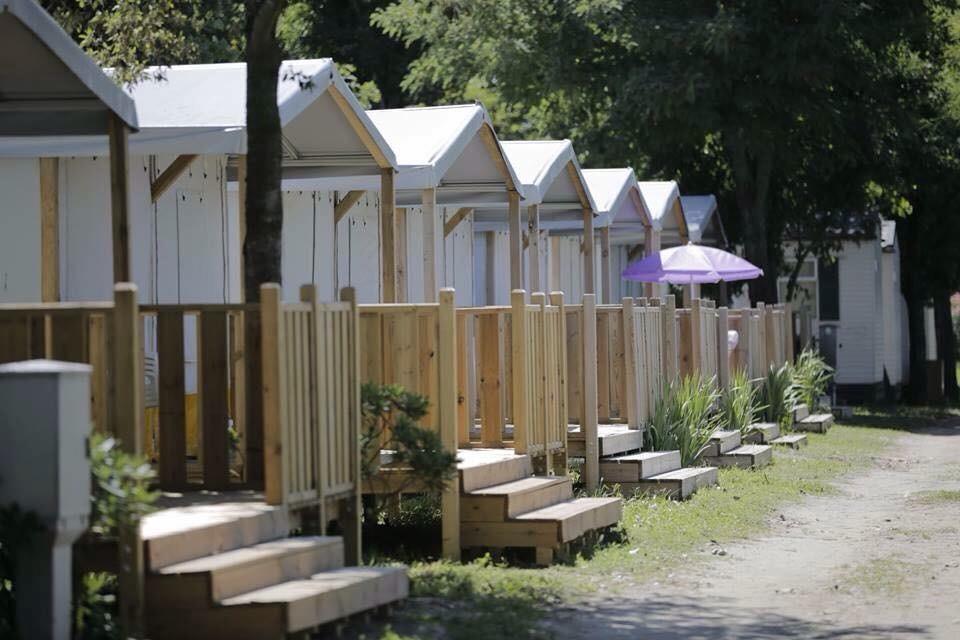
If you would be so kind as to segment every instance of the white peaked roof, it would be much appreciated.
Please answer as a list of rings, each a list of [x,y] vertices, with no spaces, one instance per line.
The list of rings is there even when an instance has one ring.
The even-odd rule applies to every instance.
[[[130,137],[130,153],[155,154],[242,154],[246,152],[246,63],[228,63],[147,68],[144,79],[128,88],[136,104],[140,120],[140,131]],[[306,165],[322,165],[327,168],[364,166],[367,173],[376,173],[376,165],[397,166],[393,154],[329,59],[283,61],[278,80],[278,104],[283,131],[285,157]],[[97,155],[105,150],[106,138],[104,137],[40,138],[26,140],[18,147],[6,139],[0,139],[0,155]]]
[[[687,225],[689,240],[695,243],[702,243],[708,240],[725,244],[726,240],[725,233],[718,213],[716,197],[712,195],[699,195],[695,196],[680,196],[684,215]],[[706,237],[707,231],[715,219],[719,233],[716,238]]]
[[[880,232],[881,248],[885,251],[891,252],[896,250],[896,221],[892,220],[881,220],[880,225]]]
[[[523,187],[523,206],[540,205],[540,228],[556,230],[582,228],[582,218],[584,207],[596,212],[598,208],[588,190],[571,142],[567,140],[547,141],[503,141],[501,145],[509,162]],[[475,213],[475,230],[480,231],[503,229],[507,223],[507,208],[501,207],[494,209],[477,209]]]
[[[506,202],[506,187],[520,188],[520,183],[496,138],[491,121],[484,107],[479,104],[460,105],[371,110],[367,114],[395,154],[399,167],[395,185],[398,191],[438,188],[437,198],[439,204],[457,204],[461,206]],[[404,194],[398,192],[398,204],[404,204]]]
[[[137,112],[133,102],[34,0],[0,0],[0,87],[0,136],[62,135],[86,135],[105,134],[107,130],[107,114],[112,112],[132,130],[138,127]]]
[[[582,171],[588,190],[597,206],[597,211],[600,216],[596,223],[598,227],[615,225],[620,226],[642,227],[650,224],[650,217],[639,191],[638,184],[633,169],[628,167],[611,169],[586,169]]]
[[[677,206],[681,206],[679,187],[675,181],[642,181],[637,184],[650,213],[652,222],[655,228],[659,230],[678,229],[679,225],[674,213]]]

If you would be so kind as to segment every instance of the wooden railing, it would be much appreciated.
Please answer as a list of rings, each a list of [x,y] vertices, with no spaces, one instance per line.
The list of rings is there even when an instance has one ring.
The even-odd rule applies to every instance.
[[[358,370],[361,381],[382,384],[397,384],[427,397],[431,403],[427,414],[420,425],[432,429],[439,434],[443,447],[450,452],[458,449],[458,374],[457,359],[458,339],[454,289],[442,289],[439,293],[439,303],[409,304],[375,304],[359,306],[359,359]],[[447,484],[442,496],[442,546],[444,558],[458,559],[460,555],[459,532],[459,482],[455,480]]]
[[[91,380],[91,413],[94,429],[115,436],[126,451],[137,452],[142,451],[143,397],[143,378],[141,360],[140,333],[137,325],[136,286],[122,282],[114,288],[114,302],[41,303],[37,304],[0,304],[0,362],[45,358],[90,364],[93,369]]]
[[[318,505],[323,523],[326,501],[360,494],[360,397],[358,351],[358,318],[352,290],[343,291],[343,302],[322,304],[318,302],[315,285],[302,286],[300,303],[282,303],[280,285],[268,284],[261,287],[262,392],[265,453],[265,497],[269,504],[284,504],[291,508]]]
[[[666,384],[665,347],[662,306],[660,299],[636,299],[625,298],[623,302],[624,318],[628,325],[626,332],[628,344],[633,346],[627,353],[628,382],[632,391],[628,396],[630,403],[628,407],[629,425],[639,428],[649,423]]]
[[[518,453],[528,453],[536,458],[547,457],[546,469],[552,468],[554,454],[565,453],[568,416],[567,360],[568,355],[566,314],[562,293],[551,294],[550,302],[543,293],[531,294],[529,303],[525,302],[525,291],[513,291],[510,306],[469,307],[457,309],[458,339],[457,366],[459,378],[458,401],[459,439],[461,446],[503,447],[511,444]],[[479,422],[479,440],[471,432],[471,427]]]

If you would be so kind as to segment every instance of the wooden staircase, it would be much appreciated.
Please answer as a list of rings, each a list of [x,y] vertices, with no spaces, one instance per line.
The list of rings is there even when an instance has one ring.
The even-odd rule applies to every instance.
[[[750,434],[743,438],[744,443],[753,444],[765,444],[789,447],[795,449],[808,445],[807,435],[795,433],[782,434],[779,425],[775,423],[758,423],[752,425]]]
[[[301,632],[405,598],[409,590],[405,569],[390,567],[345,567],[343,538],[326,536],[292,537],[286,509],[255,502],[202,504],[163,510],[146,517],[141,528],[148,571],[145,588],[147,632],[150,639],[181,638],[222,638],[231,640],[284,638],[291,633]]]
[[[718,473],[715,467],[695,467],[681,468],[680,451],[653,452],[647,451],[600,459],[600,474],[606,484],[618,484],[625,495],[631,495],[636,493],[649,494],[662,494],[675,499],[686,499],[699,489],[717,484]]]
[[[615,525],[622,515],[622,500],[618,498],[573,498],[572,479],[568,477],[546,476],[533,476],[532,460],[526,455],[491,455],[486,464],[467,459],[459,465],[462,491],[460,516],[461,520],[461,545],[466,548],[535,548],[536,563],[544,566],[553,562],[554,554],[567,544],[589,533]]]
[[[804,404],[797,407],[794,411],[794,429],[798,431],[802,431],[818,433],[827,433],[829,429],[834,423],[834,417],[831,413],[815,414],[811,414],[808,406]]]
[[[631,429],[627,425],[605,424],[598,426],[598,438],[599,456],[603,458],[633,451],[639,451],[643,444],[643,431],[639,429]],[[585,457],[585,440],[584,435],[579,425],[570,425],[568,432],[568,456],[573,457]]]
[[[754,468],[766,465],[772,462],[772,446],[760,444],[742,444],[740,431],[734,430],[730,431],[716,431],[711,438],[701,458],[704,463],[723,467],[732,466],[743,468]]]

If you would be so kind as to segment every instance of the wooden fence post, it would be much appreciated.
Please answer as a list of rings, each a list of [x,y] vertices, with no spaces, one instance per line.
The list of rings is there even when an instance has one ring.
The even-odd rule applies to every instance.
[[[261,284],[260,293],[261,317],[261,384],[263,403],[264,469],[264,493],[266,504],[277,505],[284,504],[286,500],[286,474],[283,468],[283,434],[285,406],[283,401],[284,389],[284,370],[281,359],[284,347],[284,342],[280,285],[273,283]]]
[[[634,301],[632,297],[623,297],[621,303],[625,362],[626,396],[626,410],[628,427],[632,429],[639,429],[640,424],[639,415],[639,392],[641,383],[638,375],[639,367],[644,366],[637,359],[636,355],[637,339],[634,320]]]
[[[795,357],[795,335],[793,309],[791,303],[786,303],[784,307],[786,328],[785,326],[785,350],[787,361],[793,364]]]
[[[562,473],[566,476],[568,457],[568,432],[569,416],[567,402],[567,396],[568,356],[566,346],[566,310],[563,291],[556,291],[550,293],[550,303],[559,308],[559,330],[558,341],[561,347],[558,364],[559,368],[560,383],[557,401],[557,408],[562,431],[563,466]]]
[[[445,449],[455,453],[458,448],[457,405],[457,376],[456,353],[457,347],[455,294],[452,288],[443,288],[439,294],[439,309],[438,313],[439,337],[437,348],[439,356],[438,422],[440,426],[441,440]],[[451,560],[459,561],[461,553],[460,536],[460,491],[458,475],[456,473],[444,490],[441,498],[442,506],[442,552],[444,557]]]
[[[548,366],[546,348],[547,341],[546,334],[548,328],[546,320],[546,296],[542,291],[530,294],[530,304],[536,308],[532,325],[527,326],[528,334],[536,345],[531,351],[534,356],[528,362],[528,375],[535,380],[531,392],[535,393],[534,397],[528,399],[530,406],[531,421],[527,439],[529,447],[532,438],[535,445],[542,445],[544,458],[544,470],[547,476],[552,474],[552,460],[549,454],[549,427],[547,387]]]
[[[691,299],[690,314],[691,373],[702,375],[704,362],[703,337],[702,314],[701,312],[703,301],[698,298]]]
[[[777,367],[781,364],[777,361],[776,336],[776,321],[773,306],[764,306],[763,311],[763,317],[765,341],[766,359],[766,366],[768,367],[772,365]]]
[[[113,325],[114,357],[113,385],[114,391],[114,407],[113,418],[115,427],[114,432],[123,450],[129,453],[139,454],[143,452],[143,378],[138,309],[137,302],[137,286],[131,283],[117,283],[114,288],[114,312]]]
[[[597,362],[596,305],[596,298],[594,294],[584,294],[583,299],[582,330],[582,340],[583,350],[581,358],[583,373],[581,420],[581,430],[585,440],[585,483],[589,492],[599,487],[599,463],[597,373],[595,363]]]
[[[729,330],[729,319],[727,306],[718,308],[717,333],[717,359],[718,381],[721,389],[728,389],[730,381],[730,354],[727,334]]]
[[[347,287],[340,290],[340,300],[349,304],[351,311],[351,319],[348,333],[351,353],[349,378],[350,416],[349,442],[353,443],[353,449],[351,453],[352,467],[353,493],[342,500],[339,509],[344,541],[345,561],[347,565],[359,565],[362,561],[362,492],[363,476],[361,453],[361,431],[362,427],[360,385],[359,314],[356,297],[356,290],[352,287]]]
[[[511,294],[511,349],[512,415],[514,426],[514,446],[516,454],[526,454],[528,449],[529,425],[530,420],[527,378],[528,374],[527,349],[528,329],[527,324],[525,291],[521,289],[514,289]]]
[[[676,315],[676,303],[674,295],[666,295],[664,299],[664,303],[662,311],[663,331],[663,347],[665,384],[672,384],[678,378],[678,341]]]
[[[324,330],[325,323],[322,323],[317,288],[315,284],[305,284],[300,287],[299,293],[301,302],[310,306],[310,321],[308,325],[308,352],[303,354],[303,360],[307,367],[308,398],[310,399],[312,419],[309,428],[313,437],[313,454],[305,456],[307,460],[313,460],[313,469],[308,469],[308,473],[315,474],[319,522],[322,534],[328,520],[327,516],[326,481],[328,474],[327,464],[329,452],[325,451],[326,429],[338,429],[344,426],[349,429],[349,425],[332,424],[321,417],[324,408],[321,403],[324,394],[319,387],[319,376],[325,367],[325,363],[323,359],[324,347],[321,343],[326,337]],[[349,415],[348,411],[349,407],[341,407],[334,415]],[[344,363],[346,369],[343,373],[349,378],[350,372],[348,363]],[[348,446],[345,438],[343,445]]]

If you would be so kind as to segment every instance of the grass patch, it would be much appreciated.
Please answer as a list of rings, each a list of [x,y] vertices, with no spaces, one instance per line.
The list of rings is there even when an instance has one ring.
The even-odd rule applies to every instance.
[[[851,567],[848,572],[839,578],[839,587],[848,591],[863,593],[874,593],[889,596],[895,596],[906,592],[912,577],[923,570],[923,565],[908,562],[894,558],[887,557],[872,559]]]
[[[468,640],[494,637],[539,638],[538,622],[552,605],[582,597],[599,590],[609,592],[664,575],[693,560],[709,558],[709,548],[763,531],[778,508],[808,496],[829,494],[836,490],[833,483],[842,475],[865,466],[897,437],[897,432],[880,428],[838,425],[826,435],[809,434],[810,445],[798,451],[777,448],[773,465],[761,470],[721,469],[719,488],[701,491],[683,504],[660,498],[638,498],[627,500],[620,535],[622,541],[602,547],[567,564],[541,570],[500,565],[486,558],[465,565],[442,562],[418,563],[411,566],[412,599],[399,613],[392,638],[432,638],[440,635],[455,640]]]
[[[943,504],[956,503],[960,502],[960,490],[933,490],[927,491],[919,492],[911,496],[911,499],[922,504],[932,505],[933,504]]]

